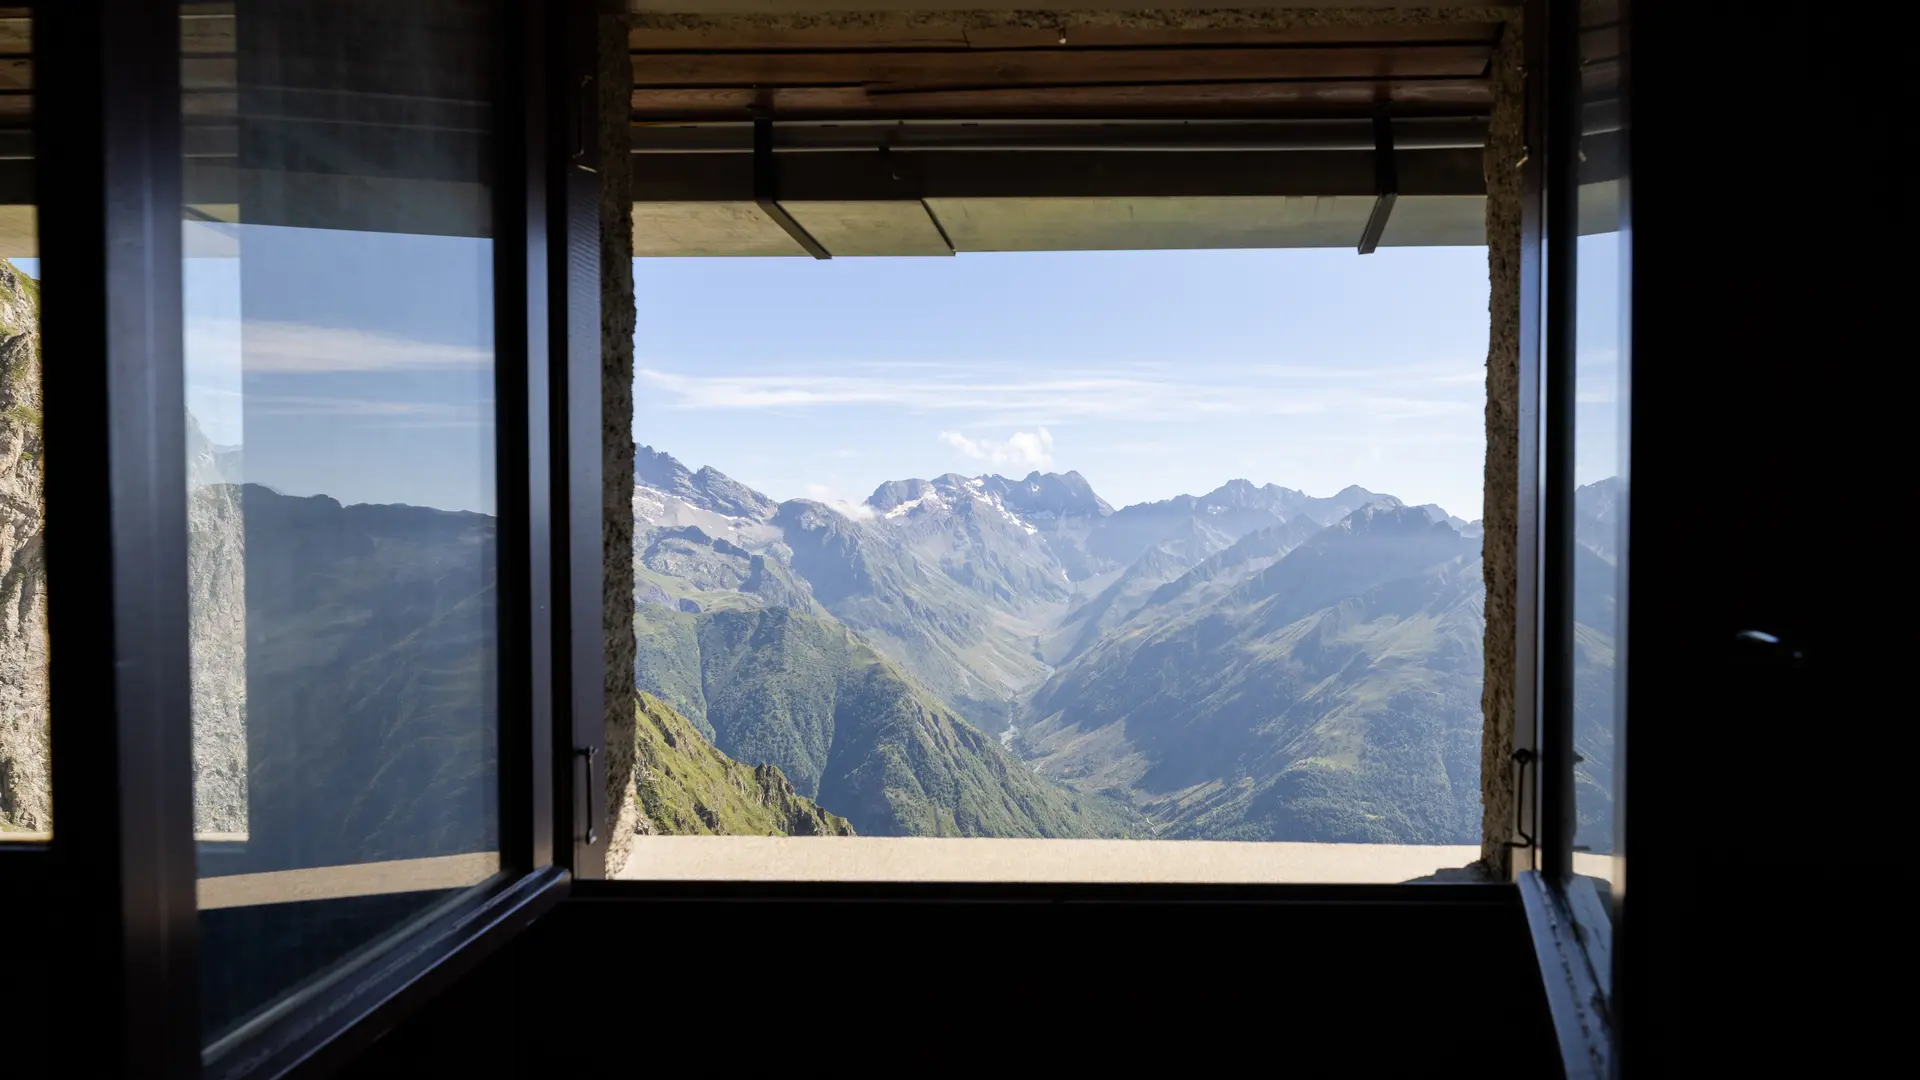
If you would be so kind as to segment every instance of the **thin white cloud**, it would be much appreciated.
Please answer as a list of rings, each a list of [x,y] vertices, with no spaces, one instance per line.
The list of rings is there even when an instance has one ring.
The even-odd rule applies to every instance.
[[[940,441],[956,448],[965,456],[971,459],[987,462],[995,466],[1040,469],[1049,468],[1053,463],[1053,436],[1047,428],[1039,427],[1034,432],[1018,431],[1004,440],[971,438],[957,431],[944,431],[939,436]]]
[[[1609,347],[1588,347],[1578,351],[1576,358],[1576,404],[1614,404],[1619,400],[1620,374],[1617,350]]]
[[[390,427],[473,427],[491,423],[491,413],[483,403],[461,402],[414,402],[379,399],[309,396],[249,395],[244,401],[248,413],[263,417],[327,417],[377,420]]]
[[[1352,380],[1275,376],[1252,370],[1195,373],[1192,377],[1150,376],[1127,377],[1106,372],[1065,370],[1036,378],[1001,372],[997,378],[867,376],[764,374],[696,376],[648,368],[637,372],[643,398],[650,394],[666,407],[701,410],[790,410],[842,406],[882,406],[913,412],[973,412],[977,424],[999,426],[1058,424],[1078,419],[1189,420],[1231,416],[1302,416],[1342,413],[1385,419],[1415,419],[1480,412],[1485,403],[1477,381],[1424,382],[1377,375],[1372,383],[1358,385]]]
[[[491,366],[494,357],[490,348],[473,345],[426,341],[381,332],[280,321],[217,319],[191,319],[186,330],[187,361],[200,377],[218,379],[222,369],[243,365],[246,373],[299,374],[473,368]]]
[[[857,520],[871,520],[876,516],[875,511],[863,502],[849,497],[831,484],[810,483],[805,486],[805,497],[810,500],[821,503],[850,518]]]

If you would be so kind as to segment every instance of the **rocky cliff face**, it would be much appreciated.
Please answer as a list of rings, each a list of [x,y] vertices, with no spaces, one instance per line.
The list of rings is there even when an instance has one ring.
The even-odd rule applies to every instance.
[[[242,503],[244,488],[232,483],[216,483],[192,488],[188,498],[191,671],[193,718],[195,832],[200,833],[247,833],[246,654],[245,551]],[[189,418],[189,453],[193,454],[198,430]]]
[[[0,831],[47,831],[52,830],[46,580],[44,562],[44,481],[41,430],[41,352],[38,283],[0,259]],[[194,479],[189,505],[192,618],[196,833],[246,832],[245,656],[244,551],[239,488],[222,482],[219,448],[210,446],[189,418],[190,473]]]
[[[52,828],[48,710],[47,639],[43,534],[44,494],[41,424],[41,354],[38,284],[0,259],[0,831],[46,831]]]

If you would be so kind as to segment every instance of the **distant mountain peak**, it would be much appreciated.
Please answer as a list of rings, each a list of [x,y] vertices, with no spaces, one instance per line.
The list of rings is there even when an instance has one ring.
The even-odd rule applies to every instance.
[[[644,482],[652,482],[652,486],[664,487],[675,484],[678,478],[692,476],[687,468],[669,453],[658,451],[644,444],[636,444],[635,453],[636,476]]]
[[[997,506],[1025,525],[1037,520],[1050,521],[1065,517],[1099,517],[1111,513],[1113,508],[1097,495],[1078,472],[1042,473],[1037,470],[1018,480],[994,473],[971,477],[956,473],[943,474],[930,481],[917,478],[892,481],[878,485],[866,504],[890,520],[898,520],[936,502],[944,510],[957,510],[961,500],[978,499]]]
[[[671,455],[642,444],[635,444],[635,476],[638,484],[675,497],[695,507],[728,516],[752,518],[763,521],[771,517],[777,506],[773,500],[710,466],[704,466],[694,473]]]
[[[1425,507],[1408,506],[1389,496],[1374,500],[1350,512],[1331,528],[1351,533],[1382,532],[1410,534],[1431,532],[1436,529],[1456,530],[1446,521],[1433,519]]]
[[[1025,516],[1046,515],[1053,517],[1100,517],[1113,513],[1113,507],[1096,494],[1086,479],[1076,471],[1061,473],[1042,473],[1036,470],[1017,481],[993,473],[978,478],[982,487],[997,494],[1010,509]]]

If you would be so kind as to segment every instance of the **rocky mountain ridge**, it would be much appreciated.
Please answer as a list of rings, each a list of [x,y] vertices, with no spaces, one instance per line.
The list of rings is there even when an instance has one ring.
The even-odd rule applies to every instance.
[[[1112,508],[1076,472],[1023,477],[949,475],[882,483],[857,515],[799,499],[777,505],[760,540],[821,603],[819,612],[901,667],[901,674],[1076,798],[1100,797],[1135,814],[1135,835],[1452,843],[1478,840],[1479,701],[1484,625],[1478,523],[1354,485],[1325,498],[1236,478],[1204,494]],[[1582,624],[1589,700],[1609,677],[1611,639]],[[1577,613],[1585,621],[1611,617],[1610,581],[1588,573]],[[1611,757],[1588,739],[1587,788]],[[761,605],[737,593],[699,601],[730,611]],[[668,527],[665,516],[637,522],[641,534]],[[726,506],[709,498],[698,508],[714,513]]]

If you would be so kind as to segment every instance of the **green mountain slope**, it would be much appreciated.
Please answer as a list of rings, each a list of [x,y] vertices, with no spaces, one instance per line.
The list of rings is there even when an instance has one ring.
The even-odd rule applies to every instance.
[[[1162,837],[1465,844],[1477,840],[1484,589],[1479,576],[1478,546],[1417,509],[1383,506],[1363,508],[1206,605],[1167,614],[1150,605],[1051,679],[1033,701],[1023,743],[1045,771],[1082,789],[1126,796],[1149,813]]]
[[[637,684],[673,706],[731,758],[775,764],[802,794],[850,820],[863,835],[1030,836],[1127,836],[1131,817],[1106,798],[1076,796],[1042,777],[1001,749],[996,740],[969,725],[843,625],[783,607],[693,613],[644,604],[636,615],[640,639]]]
[[[348,505],[324,496],[295,498],[252,484],[233,489],[245,526],[245,722],[249,760],[247,869],[321,865],[494,850],[496,843],[498,634],[495,521],[486,515],[398,505]]]
[[[637,703],[636,785],[642,833],[658,835],[847,836],[855,834],[846,819],[827,812],[798,792],[775,765],[745,765],[724,755],[682,715],[653,695],[642,692]]]
[[[836,618],[895,659],[927,689],[969,721],[988,731],[1004,728],[1008,715],[1008,700],[1041,684],[1047,667],[1033,652],[1036,627],[1024,624],[1013,610],[993,606],[986,596],[918,558],[884,531],[866,527],[818,503],[795,500],[781,504],[772,522],[783,529],[795,572],[810,584],[813,597]]]

